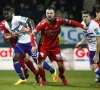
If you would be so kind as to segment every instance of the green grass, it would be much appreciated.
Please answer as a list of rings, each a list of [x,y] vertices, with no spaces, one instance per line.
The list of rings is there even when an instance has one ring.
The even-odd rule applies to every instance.
[[[18,80],[18,77],[16,73],[14,72],[16,71],[0,71],[0,90],[95,90],[93,89],[98,90],[100,89],[100,84],[95,83],[94,81],[95,77],[95,73],[92,71],[67,71],[66,70],[65,75],[68,81],[69,86],[68,84],[68,86],[64,86],[61,81],[59,77],[59,79],[57,83],[54,83],[52,80],[51,74],[48,72],[46,72],[47,81],[47,85],[43,87],[39,86],[39,84],[35,84],[34,74],[33,76],[32,72],[29,72],[30,75],[28,79],[27,78],[27,83],[21,85],[15,86],[12,84]]]

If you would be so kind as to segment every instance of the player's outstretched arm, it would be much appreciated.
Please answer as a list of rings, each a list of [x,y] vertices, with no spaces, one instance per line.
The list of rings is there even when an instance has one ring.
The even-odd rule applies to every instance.
[[[69,24],[71,24],[71,25],[79,27],[85,29],[83,30],[87,30],[89,28],[80,23],[74,20],[69,20]]]
[[[78,48],[80,48],[82,44],[86,41],[86,38],[84,36],[81,41],[77,43],[75,47]]]

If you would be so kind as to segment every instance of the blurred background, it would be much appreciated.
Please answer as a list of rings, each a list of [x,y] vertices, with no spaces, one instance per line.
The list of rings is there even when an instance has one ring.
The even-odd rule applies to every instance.
[[[14,8],[15,9],[15,13],[16,15],[20,15],[28,17],[34,20],[36,26],[40,20],[41,21],[44,17],[45,19],[45,11],[47,7],[51,6],[55,8],[56,12],[56,16],[57,16],[68,19],[72,19],[77,21],[80,22],[82,21],[82,17],[81,14],[82,10],[87,9],[89,11],[90,11],[92,17],[91,18],[91,19],[95,18],[95,7],[99,6],[100,4],[100,0],[0,0],[0,21],[2,21],[3,20],[2,11],[5,6],[10,6]],[[59,36],[60,40],[60,44],[63,58],[64,58],[65,64],[66,69],[71,70],[90,70],[89,62],[88,57],[88,52],[86,48],[86,43],[83,45],[81,49],[78,49],[74,48],[76,43],[80,41],[82,39],[83,35],[83,33],[81,29],[77,27],[69,26],[61,26],[62,30]],[[0,69],[13,69],[12,65],[12,61],[11,59],[13,54],[11,46],[9,42],[9,41],[4,42],[0,33]],[[47,57],[47,62],[51,64],[51,62],[50,62]],[[5,64],[9,64],[10,66],[6,67],[8,66]],[[84,67],[85,64],[86,67]],[[83,65],[83,68],[82,66]]]

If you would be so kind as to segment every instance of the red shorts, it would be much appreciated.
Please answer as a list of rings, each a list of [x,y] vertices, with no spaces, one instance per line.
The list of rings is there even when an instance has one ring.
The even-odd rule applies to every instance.
[[[61,51],[59,45],[53,48],[45,48],[42,46],[39,47],[39,55],[38,59],[40,59],[45,60],[47,56],[49,57],[50,61],[63,62],[62,56],[61,55]]]

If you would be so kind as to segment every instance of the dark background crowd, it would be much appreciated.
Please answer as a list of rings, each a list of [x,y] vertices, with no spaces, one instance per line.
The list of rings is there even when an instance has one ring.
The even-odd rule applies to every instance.
[[[81,14],[82,10],[87,9],[91,12],[92,18],[95,17],[95,6],[96,8],[99,4],[100,6],[100,0],[0,0],[0,21],[3,20],[2,13],[2,11],[5,6],[10,6],[14,8],[15,10],[16,15],[20,15],[24,16],[29,17],[34,20],[35,24],[37,25],[38,22],[45,17],[45,9],[50,6],[54,7],[56,11],[56,15],[64,18],[73,19],[77,21],[81,22],[82,18],[81,19]]]
[[[100,6],[100,0],[0,0],[0,21],[4,20],[3,19],[2,12],[4,7],[9,6],[13,7],[15,9],[15,13],[16,15],[20,15],[23,16],[28,17],[34,20],[36,26],[40,20],[41,21],[44,17],[45,19],[45,12],[46,8],[50,7],[50,6],[55,8],[56,12],[56,16],[62,17],[63,18],[72,19],[77,21],[80,22],[82,21],[82,17],[81,14],[82,10],[87,9],[89,11],[90,11],[92,18],[96,17],[95,16],[95,8],[99,6]],[[4,43],[3,42],[3,40],[1,34],[0,36],[0,43]],[[2,46],[7,45],[9,44],[6,44],[2,45]],[[0,45],[1,47],[1,44]]]

